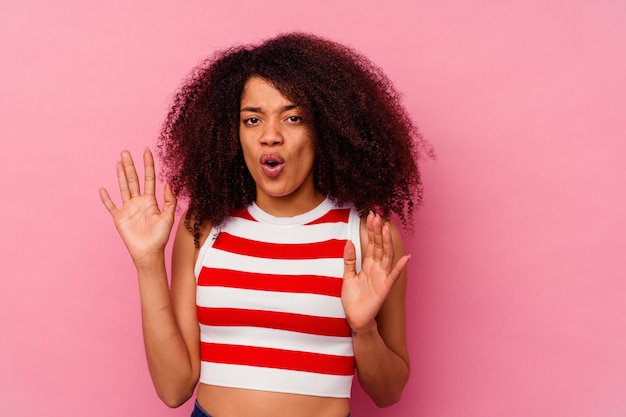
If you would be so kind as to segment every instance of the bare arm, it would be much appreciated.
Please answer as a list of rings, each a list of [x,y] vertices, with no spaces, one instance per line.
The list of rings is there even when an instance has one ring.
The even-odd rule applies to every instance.
[[[408,379],[410,367],[405,335],[405,318],[406,264],[410,257],[404,254],[401,238],[396,228],[391,223],[385,223],[377,216],[370,214],[361,228],[361,244],[364,249],[362,270],[357,274],[355,268],[356,258],[352,242],[346,244],[344,286],[342,292],[342,299],[348,320],[353,332],[353,343],[359,380],[364,389],[379,407],[385,407],[398,402]]]
[[[191,397],[199,376],[199,339],[197,319],[195,315],[195,279],[193,275],[193,265],[195,253],[192,236],[179,228],[174,246],[172,266],[172,282],[170,291],[166,270],[164,250],[173,225],[176,200],[168,186],[165,187],[163,211],[159,209],[155,196],[155,174],[152,154],[147,148],[143,157],[145,169],[144,194],[140,192],[139,180],[130,154],[124,150],[116,167],[123,205],[119,210],[112,201],[107,191],[101,188],[100,195],[103,203],[109,211],[136,267],[139,284],[141,303],[143,335],[149,370],[158,395],[170,407],[178,406]]]

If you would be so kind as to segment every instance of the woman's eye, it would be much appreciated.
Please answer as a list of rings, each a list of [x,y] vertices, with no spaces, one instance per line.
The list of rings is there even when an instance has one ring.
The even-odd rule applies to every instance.
[[[303,119],[299,116],[291,116],[287,118],[288,123],[289,122],[294,123],[301,121]]]
[[[253,118],[248,118],[244,120],[244,124],[251,125],[257,124],[259,121],[259,119],[257,118],[251,117]]]

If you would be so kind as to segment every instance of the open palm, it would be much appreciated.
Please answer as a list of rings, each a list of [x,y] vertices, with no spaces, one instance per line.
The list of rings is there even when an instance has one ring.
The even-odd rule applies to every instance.
[[[113,202],[107,191],[101,187],[100,192],[101,200],[112,216],[116,227],[124,242],[134,262],[138,264],[145,260],[149,259],[151,255],[162,253],[168,240],[174,221],[174,215],[176,204],[176,199],[167,185],[165,186],[163,210],[159,209],[155,195],[155,184],[156,180],[153,156],[149,149],[146,149],[143,156],[145,170],[144,189],[143,196],[140,191],[139,179],[131,156],[129,152],[123,151],[121,155],[121,161],[117,162],[116,169],[122,201],[122,207],[118,208]]]
[[[370,327],[373,323],[377,314],[399,276],[409,260],[410,255],[404,255],[394,264],[394,248],[389,224],[383,222],[380,216],[370,213],[367,218],[367,244],[364,253],[361,271],[356,272],[356,251],[353,243],[348,241],[344,250],[344,276],[341,299],[350,326],[355,332]]]

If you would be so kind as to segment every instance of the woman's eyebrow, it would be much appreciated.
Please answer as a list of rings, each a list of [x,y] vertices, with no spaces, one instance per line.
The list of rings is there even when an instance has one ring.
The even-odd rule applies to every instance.
[[[240,109],[240,112],[248,112],[263,113],[263,109],[260,107],[247,106]],[[283,112],[295,109],[299,107],[301,107],[295,104],[288,104],[290,105],[283,106],[280,110],[280,112]]]

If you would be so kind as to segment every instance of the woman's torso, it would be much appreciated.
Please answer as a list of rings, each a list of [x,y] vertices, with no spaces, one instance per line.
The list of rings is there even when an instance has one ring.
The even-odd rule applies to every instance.
[[[197,400],[200,406],[213,417],[280,417],[284,416],[295,417],[346,417],[349,413],[350,406],[348,398],[333,398],[281,393],[214,386],[200,383],[197,393]]]

